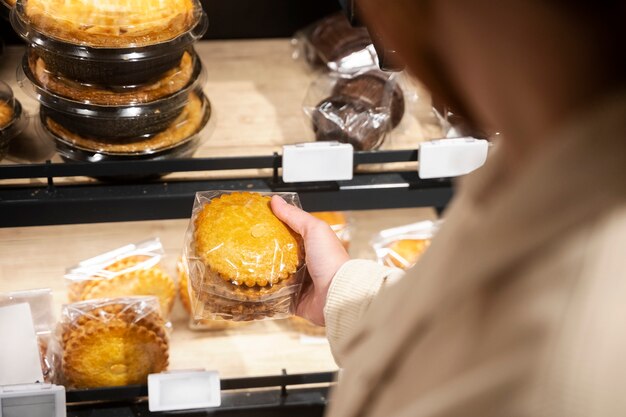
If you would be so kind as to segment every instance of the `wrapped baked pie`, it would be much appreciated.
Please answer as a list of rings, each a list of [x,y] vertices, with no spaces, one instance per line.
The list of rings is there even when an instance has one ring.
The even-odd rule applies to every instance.
[[[199,92],[191,92],[180,112],[165,128],[151,135],[124,137],[135,125],[137,117],[132,116],[116,119],[117,110],[113,109],[107,118],[101,118],[80,120],[80,116],[74,117],[42,105],[40,111],[40,122],[43,132],[55,142],[58,152],[65,160],[72,161],[94,162],[108,160],[147,159],[153,160],[189,156],[193,154],[201,142],[201,133],[211,117],[211,106],[205,95]],[[85,130],[103,134],[104,126],[109,125],[113,126],[110,133],[105,136],[94,134],[86,135],[76,132]],[[153,109],[154,120],[162,120],[157,108]],[[155,126],[150,126],[144,120],[138,123],[145,125],[147,130],[153,130]],[[114,138],[109,135],[117,132],[123,136]],[[90,126],[88,120],[93,120]]]
[[[65,275],[67,285],[69,302],[74,302],[102,298],[109,298],[133,296],[154,296],[158,299],[163,316],[167,317],[171,311],[176,295],[176,289],[174,281],[164,270],[160,264],[164,251],[159,239],[153,239],[142,242],[125,246],[95,257],[82,261],[77,265],[68,269]]]
[[[429,246],[433,237],[440,226],[440,222],[427,221],[423,221],[403,226],[384,230],[373,238],[372,245],[377,256],[378,262],[384,265],[403,269],[407,269],[415,265],[421,256]]]
[[[186,239],[184,257],[189,273],[190,283],[197,300],[192,301],[194,320],[219,318],[236,321],[248,321],[269,318],[285,318],[293,315],[305,271],[305,256],[302,238],[276,217],[270,207],[270,194],[233,191],[218,191],[197,193]],[[295,193],[281,193],[288,203],[299,206],[299,199]]]
[[[377,65],[376,54],[372,45],[372,41],[366,28],[362,27],[353,27],[343,13],[339,12],[325,17],[296,33],[293,42],[297,48],[295,52],[296,57],[302,56],[308,65],[314,68],[323,68],[334,71],[348,72],[364,65]]]
[[[62,351],[62,360],[61,367],[64,386],[78,388],[86,388],[146,384],[148,374],[161,372],[167,369],[169,357],[169,343],[164,321],[160,313],[159,303],[156,297],[126,297],[128,298],[99,299],[64,305],[59,330],[59,335]]]
[[[14,28],[29,44],[38,44],[38,54],[44,60],[49,71],[80,82],[114,86],[131,86],[150,82],[177,65],[186,49],[207,30],[207,19],[198,0],[19,0],[10,20]]]
[[[193,315],[192,302],[197,302],[198,298],[189,284],[189,274],[187,271],[187,265],[181,257],[177,263],[177,267],[179,287],[179,294],[182,306],[189,316],[189,329],[196,330],[219,331],[239,327],[245,325],[246,322],[239,322],[221,319],[194,319]]]
[[[22,132],[28,119],[23,115],[21,103],[14,97],[12,89],[5,83],[0,80],[0,160],[3,159],[7,152],[11,141]]]
[[[48,104],[49,107],[70,107],[74,106],[81,108],[77,103],[94,105],[91,113],[98,112],[98,106],[107,107],[128,106],[152,103],[168,98],[168,108],[175,108],[178,103],[183,103],[188,93],[203,85],[206,78],[201,62],[193,48],[184,52],[177,66],[173,67],[161,75],[161,77],[151,82],[134,86],[115,87],[78,82],[62,74],[52,72],[44,59],[40,56],[41,48],[30,45],[23,58],[21,66],[18,71],[18,81],[34,98]]]
[[[354,74],[340,74],[322,75],[310,85],[302,108],[310,120],[317,141],[338,141],[352,144],[356,150],[372,150],[381,146],[387,134],[399,124],[405,112],[404,94],[393,76],[374,69]]]

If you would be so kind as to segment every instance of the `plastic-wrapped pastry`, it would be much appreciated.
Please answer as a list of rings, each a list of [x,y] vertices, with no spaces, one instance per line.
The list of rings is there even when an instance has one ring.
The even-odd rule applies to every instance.
[[[186,269],[186,265],[181,258],[177,263],[177,269],[179,280],[179,296],[184,309],[190,315],[189,326],[192,330],[199,330],[220,331],[238,327],[245,326],[246,322],[238,322],[220,319],[199,319],[195,320],[193,317],[192,304],[192,300],[197,303],[197,297],[189,285],[189,275]]]
[[[427,249],[433,237],[440,226],[440,222],[427,221],[423,221],[403,226],[384,230],[378,233],[372,243],[374,249],[377,256],[378,262],[384,265],[403,269],[407,269],[416,264],[421,256]]]
[[[130,297],[124,298],[94,300],[64,305],[60,327],[59,326],[62,351],[62,374],[66,385],[78,388],[117,386],[146,383],[148,374],[161,372],[167,369],[169,354],[169,344],[164,321],[160,314],[158,302],[155,297]]]
[[[68,282],[68,297],[71,302],[102,298],[126,297],[131,296],[152,295],[158,298],[164,316],[169,315],[176,295],[176,290],[174,281],[159,265],[163,253],[163,249],[159,240],[155,239],[123,247],[102,255],[83,261],[66,272],[65,277]]]
[[[191,285],[198,299],[194,306],[194,319],[220,318],[238,321],[246,321],[267,318],[286,318],[293,314],[304,274],[304,247],[301,237],[291,230],[274,215],[269,206],[271,196],[248,192],[219,192],[196,193],[196,200],[186,239],[185,258],[188,264]],[[297,194],[280,194],[292,204],[299,205]]]

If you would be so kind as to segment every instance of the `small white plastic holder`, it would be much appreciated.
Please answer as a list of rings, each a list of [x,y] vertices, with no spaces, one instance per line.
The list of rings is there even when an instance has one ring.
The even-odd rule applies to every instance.
[[[43,376],[40,360],[38,344],[29,303],[21,303],[0,307],[0,340],[4,341],[0,345],[0,417],[66,417],[65,390],[63,386],[41,383]]]
[[[353,177],[353,159],[354,151],[352,145],[342,143],[335,141],[327,142],[313,142],[283,146],[282,161],[282,178],[285,183],[331,181],[351,180]]]
[[[425,179],[453,177],[467,174],[482,166],[485,162],[487,157],[489,145],[488,141],[469,137],[463,138],[445,139],[430,141],[420,144],[419,151],[419,156],[418,173],[420,178]]]
[[[37,383],[37,384],[14,385],[8,386],[0,386],[0,417],[66,417],[65,387],[58,385]]]
[[[178,371],[155,374],[148,375],[148,390],[149,410],[152,412],[210,408],[219,407],[221,404],[221,395],[220,380],[218,372],[214,371]]]

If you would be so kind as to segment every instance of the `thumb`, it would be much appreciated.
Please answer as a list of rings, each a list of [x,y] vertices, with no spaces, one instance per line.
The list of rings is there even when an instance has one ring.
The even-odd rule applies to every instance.
[[[276,216],[293,230],[304,238],[306,239],[307,232],[313,222],[314,223],[318,220],[308,213],[295,206],[289,204],[282,198],[276,195],[272,197],[270,205],[272,210]]]

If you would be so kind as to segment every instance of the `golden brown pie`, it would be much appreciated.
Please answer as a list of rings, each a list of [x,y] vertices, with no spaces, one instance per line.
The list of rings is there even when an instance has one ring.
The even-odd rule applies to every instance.
[[[13,106],[5,101],[0,101],[0,129],[2,129],[8,125],[12,121],[14,114]]]
[[[138,153],[168,149],[186,140],[199,131],[205,119],[205,112],[210,112],[210,108],[205,109],[201,98],[196,93],[190,93],[189,100],[179,116],[176,119],[166,130],[146,139],[127,143],[113,143],[103,140],[95,138],[85,138],[74,133],[50,118],[46,119],[47,128],[58,137],[74,145],[86,150],[106,152],[113,154],[117,153],[121,154]]]
[[[392,243],[388,247],[388,252],[384,260],[386,265],[393,266],[404,269],[407,269],[414,265],[422,254],[428,247],[431,241],[430,239],[404,239],[402,240],[398,240]]]
[[[223,195],[212,200],[202,208],[195,220],[195,231],[194,236],[196,253],[208,268],[224,280],[237,286],[258,287],[271,286],[289,278],[303,265],[304,257],[302,238],[276,217],[270,207],[270,197],[254,193],[241,192]]]
[[[156,296],[159,300],[162,312],[166,317],[171,311],[176,294],[174,280],[158,266],[143,267],[141,263],[148,257],[132,256],[116,262],[103,269],[116,273],[112,278],[95,277],[74,283],[69,288],[69,297],[71,301],[78,301],[102,298],[110,298],[130,296]]]
[[[158,80],[152,83],[121,91],[113,90],[101,87],[76,82],[61,75],[53,74],[49,72],[43,59],[37,55],[35,51],[31,51],[29,55],[29,64],[30,70],[39,84],[48,90],[63,97],[82,102],[99,105],[122,105],[148,103],[171,95],[181,90],[188,85],[194,72],[194,59],[188,51],[184,53],[178,66],[169,70]]]
[[[24,13],[31,25],[41,32],[58,39],[75,44],[82,44],[90,46],[115,48],[152,45],[175,38],[190,29],[196,22],[196,3],[191,0],[24,0]]]
[[[218,317],[236,321],[246,321],[272,317],[282,318],[292,314],[302,276],[304,261],[304,249],[302,239],[274,215],[269,206],[270,197],[248,192],[238,192],[222,195],[205,204],[194,218],[193,249],[196,262],[202,263],[203,276],[192,276],[191,284],[208,318]]]
[[[91,310],[87,309],[79,316],[61,326],[63,351],[62,360],[62,369],[67,385],[79,388],[114,386],[134,384],[145,384],[148,374],[164,371],[168,365],[168,352],[169,348],[163,320],[155,309],[142,308],[141,302],[118,302],[114,301],[103,306],[97,306]]]

